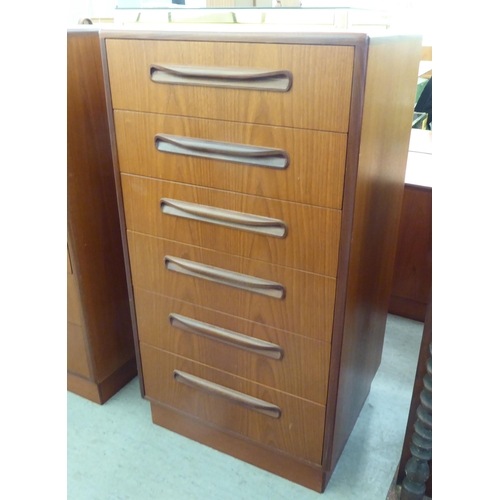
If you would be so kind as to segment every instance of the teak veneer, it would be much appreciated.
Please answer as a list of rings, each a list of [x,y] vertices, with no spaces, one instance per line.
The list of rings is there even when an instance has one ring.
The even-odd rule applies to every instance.
[[[137,374],[132,327],[115,187],[109,129],[106,117],[106,105],[101,55],[98,30],[69,30],[67,37],[68,72],[67,181],[67,215],[68,237],[67,264],[67,389],[102,405]]]
[[[237,32],[225,26],[154,30],[109,28],[101,33],[116,181],[142,394],[151,404],[153,422],[319,492],[324,491],[370,389],[380,362],[390,293],[421,46],[420,36],[381,36],[321,30],[299,33],[282,30],[259,32],[247,27]],[[281,232],[280,220],[288,229],[279,235],[262,233],[262,227]]]

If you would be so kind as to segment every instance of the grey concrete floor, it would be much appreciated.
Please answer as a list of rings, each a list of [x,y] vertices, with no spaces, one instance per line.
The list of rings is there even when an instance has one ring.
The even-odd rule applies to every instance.
[[[311,499],[360,500],[385,500],[399,461],[406,425],[423,327],[422,323],[390,315],[387,324],[382,362],[362,411],[329,484],[325,492],[321,495],[288,481],[154,425],[151,420],[150,405],[140,397],[138,378],[133,380],[102,407],[71,393],[67,397],[67,437],[68,441],[67,462],[68,500],[247,500],[266,499],[307,500]]]

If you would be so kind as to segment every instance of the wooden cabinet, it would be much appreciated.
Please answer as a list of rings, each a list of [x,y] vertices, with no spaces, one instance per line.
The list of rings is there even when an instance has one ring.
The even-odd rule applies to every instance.
[[[142,395],[151,402],[153,422],[317,491],[324,490],[363,405],[380,362],[390,292],[421,43],[419,37],[370,37],[357,33],[232,32],[220,27],[214,31],[122,31],[111,28],[101,33],[107,75],[108,109],[112,129],[115,170],[126,250]]]
[[[67,265],[67,389],[102,405],[137,374],[130,310],[121,237],[106,109],[101,55],[98,31],[90,29],[68,31],[68,65],[67,190],[68,195],[67,208],[68,240]]]
[[[432,131],[412,129],[411,133],[400,226],[389,310],[389,313],[424,322],[428,298],[432,284],[432,174],[433,170],[432,157]]]

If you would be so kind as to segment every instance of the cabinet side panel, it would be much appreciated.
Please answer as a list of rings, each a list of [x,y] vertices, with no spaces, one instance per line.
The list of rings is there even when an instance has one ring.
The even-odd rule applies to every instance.
[[[134,352],[131,323],[114,180],[104,89],[103,75],[98,32],[89,33],[68,32],[67,63],[67,121],[67,158],[68,236],[71,241],[72,256],[71,264],[78,284],[83,314],[83,321],[89,347],[92,365],[93,383],[102,381],[134,356]]]
[[[403,192],[406,165],[421,46],[421,37],[403,37],[371,40],[369,45],[359,154],[347,273],[344,314],[334,320],[343,323],[343,329],[334,324],[333,345],[341,345],[335,410],[333,425],[333,443],[326,443],[325,451],[333,450],[324,457],[325,470],[331,471],[339,458],[369,392],[372,380],[379,366],[381,358],[392,278]]]

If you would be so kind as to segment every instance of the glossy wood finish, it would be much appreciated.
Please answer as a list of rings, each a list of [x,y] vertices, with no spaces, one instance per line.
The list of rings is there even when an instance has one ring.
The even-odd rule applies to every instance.
[[[186,358],[205,363],[216,368],[282,391],[322,404],[326,403],[327,382],[329,366],[329,344],[302,336],[279,330],[270,326],[249,321],[160,295],[135,287],[135,301],[139,338],[143,342]],[[279,345],[284,351],[283,359],[276,360],[191,333],[186,332],[172,326],[169,320],[169,314],[176,314]]]
[[[238,257],[128,231],[128,244],[134,285],[164,295],[232,315],[327,342],[330,340],[333,314],[330,306],[335,296],[335,279],[282,267],[263,262]],[[269,297],[170,271],[165,268],[164,257],[169,255],[251,276],[259,277],[283,284],[286,290],[286,298],[282,300]]]
[[[151,403],[152,421],[158,425],[227,454],[280,476],[291,481],[297,482],[308,488],[322,493],[324,487],[324,474],[320,466],[295,458],[276,449],[264,446],[260,443],[253,442],[244,436],[228,431],[225,427],[220,427],[191,415],[156,403]]]
[[[344,205],[344,213],[352,211],[352,227],[348,241],[341,242],[341,250],[348,251],[340,256],[339,266],[345,265],[348,273],[339,275],[339,289],[345,297],[336,304],[341,304],[344,310],[342,316],[337,307],[333,331],[330,388],[328,403],[327,421],[334,424],[326,433],[324,463],[326,470],[331,471],[339,458],[369,392],[372,380],[380,364],[391,286],[404,183],[405,170],[414,100],[414,83],[417,79],[420,44],[419,36],[402,39],[380,37],[370,45],[366,65],[366,79],[356,180],[345,173],[349,183],[345,190],[355,190],[352,199],[353,207]]]
[[[68,322],[72,323],[79,326],[82,326],[82,313],[80,300],[77,281],[73,274],[67,274],[67,318]]]
[[[68,95],[67,128],[68,260],[69,264],[68,283],[68,320],[74,322],[68,324],[68,370],[88,377],[87,382],[96,386],[119,372],[126,365],[128,369],[128,381],[135,375],[136,369],[130,369],[130,361],[135,359],[132,331],[114,182],[109,131],[107,125],[103,75],[98,32],[94,30],[82,31],[68,31]],[[77,383],[67,387],[77,389],[87,384]],[[73,323],[80,324],[81,328],[77,334]],[[86,363],[88,370],[81,369]],[[88,391],[83,391],[82,395],[88,395]]]
[[[98,404],[103,404],[99,391],[99,385],[89,381],[89,379],[68,371],[67,376],[67,390]]]
[[[347,134],[342,134],[238,123],[116,110],[114,114],[120,171],[129,173],[196,185],[331,208],[341,208],[345,165]],[[262,168],[227,162],[159,152],[154,145],[154,136],[159,133],[239,144],[244,144],[282,149],[288,154],[291,164],[284,170]]]
[[[428,295],[432,284],[432,182],[427,172],[432,170],[432,131],[412,129],[410,143],[400,224],[397,250],[389,309],[389,313],[424,322]]]
[[[389,311],[393,314],[424,322],[428,295],[432,282],[432,189],[424,187],[405,185],[398,241],[398,248],[396,256]]]
[[[135,358],[131,359],[105,379],[97,383],[91,382],[87,377],[83,377],[71,372],[67,372],[67,386],[68,390],[99,404],[103,404],[113,396],[129,382],[134,377],[137,370],[137,366]]]
[[[346,133],[348,129],[349,107],[352,73],[353,47],[263,44],[195,42],[140,40],[106,40],[113,109],[151,112],[241,122],[294,127]],[[149,75],[149,66],[155,63],[183,64],[197,66],[236,67],[291,71],[294,83],[288,93],[160,84],[152,82]]]
[[[292,33],[278,27],[275,32],[254,32],[249,26],[237,32],[209,26],[201,33],[183,26],[180,30],[150,31],[105,31],[103,47],[113,48],[109,94],[113,101],[109,119],[116,118],[124,171],[197,185],[195,165],[199,168],[202,187],[221,188],[228,200],[245,191],[249,178],[231,176],[242,164],[231,164],[232,169],[218,170],[219,178],[207,177],[208,166],[216,162],[196,159],[171,168],[171,162],[156,163],[154,150],[134,152],[135,141],[132,135],[138,128],[143,139],[152,133],[147,122],[174,123],[179,135],[195,135],[193,130],[204,132],[202,139],[217,139],[215,127],[221,130],[221,137],[231,140],[230,130],[233,126],[238,137],[249,137],[254,125],[259,138],[262,130],[282,130],[264,146],[278,147],[276,140],[300,127],[314,135],[318,130],[348,132],[338,260],[336,279],[286,266],[274,256],[267,262],[237,255],[241,248],[217,246],[234,244],[214,239],[201,242],[196,231],[189,234],[190,245],[173,241],[171,228],[166,239],[146,234],[152,228],[142,222],[136,231],[127,231],[128,249],[131,261],[131,282],[145,313],[140,313],[139,337],[152,336],[162,349],[176,349],[185,365],[203,370],[209,384],[235,380],[242,384],[232,388],[257,387],[263,390],[250,395],[279,406],[276,400],[267,398],[275,375],[267,379],[251,380],[253,367],[233,369],[228,345],[225,354],[219,357],[211,339],[204,339],[192,346],[177,339],[196,334],[184,332],[159,338],[163,321],[168,326],[169,303],[195,312],[234,331],[241,324],[272,335],[302,336],[330,343],[326,417],[321,425],[322,444],[307,454],[269,443],[264,424],[255,429],[249,442],[249,427],[234,418],[234,411],[243,412],[249,410],[212,404],[207,393],[195,397],[207,406],[197,406],[186,392],[172,408],[152,399],[153,420],[158,424],[316,490],[323,491],[356,420],[380,360],[393,262],[388,266],[385,257],[393,261],[401,201],[405,162],[409,137],[420,48],[419,37],[368,37],[362,34],[327,33],[325,28],[312,28],[308,33]],[[267,92],[272,100],[263,101],[256,91],[198,88],[184,85],[172,89],[167,100],[130,74],[140,71],[148,56],[146,46],[153,51],[176,45],[201,49],[172,64],[202,64],[195,58],[202,57],[215,67],[228,55],[236,54],[235,62],[246,51],[249,67],[267,51],[271,60],[274,54],[300,54],[349,48],[351,59],[349,74],[350,95],[343,94],[343,108],[349,111],[348,127],[324,125],[330,120],[337,121],[338,98],[328,89],[336,63],[325,56],[315,69],[307,99],[302,101],[302,118],[295,117],[297,100],[284,111],[279,99],[287,97],[287,93]],[[286,292],[281,300],[189,275],[173,264],[179,258],[283,285]],[[176,391],[166,389],[156,378],[165,368],[164,356],[173,356],[144,342],[140,346],[144,370],[160,395],[173,398]],[[271,177],[268,191],[259,191],[262,181],[251,180],[247,192],[251,196],[304,202],[307,198],[297,198],[297,181],[290,179],[284,192],[275,188]],[[303,442],[295,445],[303,450],[311,443],[289,431],[281,437],[287,443],[296,438]],[[330,235],[320,226],[317,230],[325,247],[331,245]],[[133,69],[125,61],[135,60],[137,51],[142,62]],[[312,198],[316,189],[324,201],[323,182],[313,186]],[[293,398],[291,385],[276,393]],[[173,256],[171,270],[165,270],[164,257]],[[327,167],[312,163],[306,167],[315,172]],[[152,168],[135,170],[147,158]],[[311,59],[303,59],[291,65],[310,65]],[[321,113],[311,102],[323,101]],[[214,55],[215,46],[229,48]],[[305,456],[321,467],[302,461]],[[196,390],[180,384],[184,392]],[[224,110],[216,103],[225,98]],[[336,207],[334,199],[324,207]],[[291,91],[298,90],[295,77]],[[274,209],[266,213],[277,219]],[[277,423],[279,419],[258,415]],[[124,123],[135,125],[127,131]],[[324,164],[323,153],[317,159]],[[174,384],[173,374],[167,384]],[[125,205],[129,195],[124,191]]]
[[[90,374],[87,357],[85,340],[82,326],[72,323],[68,320],[67,327],[67,367],[69,372],[88,378],[90,378]]]
[[[340,211],[252,196],[210,189],[122,174],[122,185],[127,229],[131,230],[248,258],[275,263],[288,267],[334,277],[336,276],[341,214]],[[249,225],[247,230],[224,227],[210,222],[198,221],[162,213],[159,202],[164,198],[187,202],[252,215],[257,215],[282,221],[288,229],[284,238],[254,233]],[[329,236],[325,240],[324,233]]]
[[[141,343],[141,349],[146,397],[173,407],[247,437],[262,444],[279,449],[297,457],[319,464],[321,459],[325,407],[246,380],[165,352]],[[179,370],[278,406],[282,411],[281,417],[277,419],[249,410],[223,399],[186,386],[175,381],[173,375],[174,370]]]

